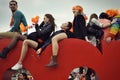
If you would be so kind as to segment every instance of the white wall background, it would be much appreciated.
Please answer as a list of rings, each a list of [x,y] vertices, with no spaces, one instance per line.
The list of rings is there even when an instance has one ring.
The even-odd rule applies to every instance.
[[[90,14],[93,13],[97,13],[98,15],[102,12],[103,12],[108,9],[111,8],[119,9],[120,11],[120,0],[17,0],[18,2],[18,9],[23,12],[26,17],[27,21],[30,26],[31,22],[31,18],[37,16],[35,15],[39,15],[40,17],[40,23],[43,19],[44,14],[49,13],[50,13],[55,17],[55,21],[58,27],[60,27],[60,25],[64,22],[68,21],[72,21],[73,20],[73,16],[71,8],[73,7],[71,6],[77,5],[81,5],[84,9],[85,14],[89,17]],[[11,16],[11,12],[9,8],[9,1],[11,0],[0,0],[0,32],[6,31],[10,29],[9,24]]]

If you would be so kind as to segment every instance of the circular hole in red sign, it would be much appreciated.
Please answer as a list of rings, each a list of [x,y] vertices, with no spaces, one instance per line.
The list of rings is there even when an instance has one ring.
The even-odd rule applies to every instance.
[[[68,80],[98,80],[98,78],[97,74],[92,68],[86,67],[80,66],[82,67],[74,68],[69,75]]]
[[[32,74],[27,70],[23,68],[21,69],[16,71],[10,70],[12,69],[7,69],[4,74],[2,80],[23,80],[21,79],[26,80],[33,80]]]

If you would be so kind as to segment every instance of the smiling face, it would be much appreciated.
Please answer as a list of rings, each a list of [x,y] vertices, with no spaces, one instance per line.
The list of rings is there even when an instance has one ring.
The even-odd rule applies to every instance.
[[[12,1],[9,3],[9,7],[13,13],[14,12],[17,10],[17,6],[18,7],[16,2]]]
[[[18,75],[18,79],[22,79],[20,80],[24,79],[23,75],[21,73]]]

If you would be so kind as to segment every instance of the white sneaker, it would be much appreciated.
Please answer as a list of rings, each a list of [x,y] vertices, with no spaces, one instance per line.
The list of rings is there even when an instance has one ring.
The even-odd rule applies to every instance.
[[[16,64],[10,69],[14,70],[18,70],[22,68],[22,64],[16,63],[18,64]]]

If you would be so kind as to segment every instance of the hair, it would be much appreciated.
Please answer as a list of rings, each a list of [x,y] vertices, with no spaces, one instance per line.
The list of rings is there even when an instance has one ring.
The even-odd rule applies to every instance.
[[[92,18],[94,18],[98,19],[98,17],[96,13],[92,13],[94,14],[91,14],[89,21],[89,24],[91,22]]]
[[[78,5],[75,6],[74,7],[73,5],[72,10],[78,10],[79,12],[83,12],[83,10],[82,6]]]
[[[109,9],[105,11],[107,12],[105,13],[107,13],[109,18],[111,18],[119,14],[119,10],[117,9]]]
[[[72,23],[70,22],[68,22],[68,29],[66,30],[70,30],[72,27]]]
[[[50,14],[45,14],[45,16],[50,20],[48,21],[52,24],[53,28],[53,32],[55,29],[55,27],[56,25],[54,21],[55,21],[54,17]]]
[[[79,74],[82,74],[83,72],[84,67],[83,69],[83,67],[79,67]]]
[[[103,19],[108,19],[109,17],[107,13],[103,12],[101,14],[100,12],[99,18],[101,19],[105,18]]]
[[[11,2],[15,2],[17,6],[17,4],[18,4],[16,0],[12,0],[8,3],[10,4]]]
[[[25,80],[28,80],[27,74],[26,73],[22,73],[23,76]]]

